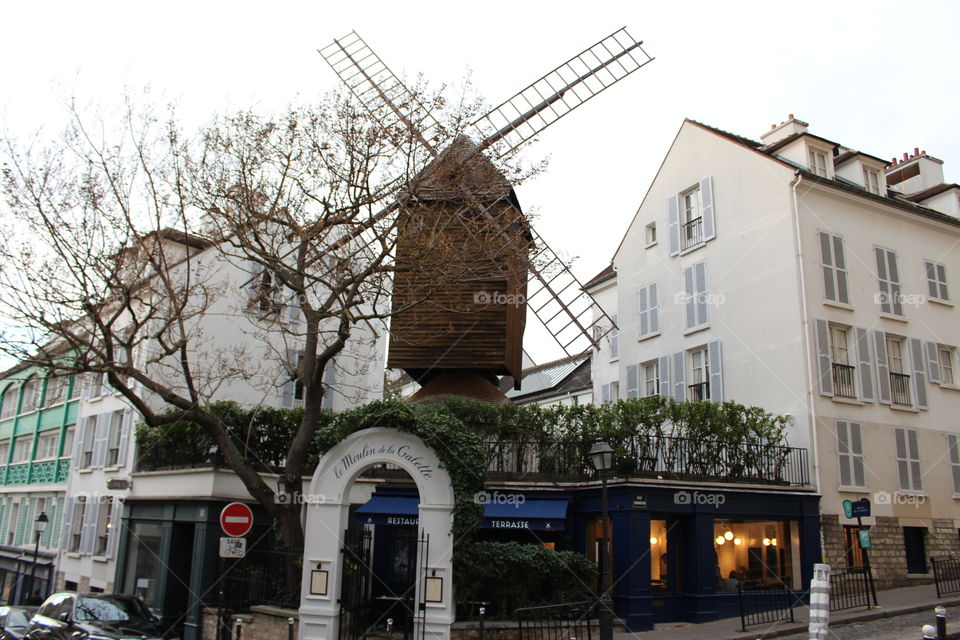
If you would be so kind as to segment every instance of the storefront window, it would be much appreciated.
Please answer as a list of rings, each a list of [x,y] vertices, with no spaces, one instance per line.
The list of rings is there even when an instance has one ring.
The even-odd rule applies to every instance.
[[[156,610],[158,607],[158,598],[157,585],[162,567],[160,559],[161,545],[161,525],[157,523],[134,522],[131,531],[126,574],[124,584],[126,593],[132,593],[140,597],[149,608]]]
[[[717,560],[716,571],[717,591],[736,591],[739,585],[746,589],[755,589],[783,585],[791,589],[798,588],[796,582],[799,578],[799,545],[798,526],[796,521],[762,521],[717,519],[714,526],[714,548]]]
[[[665,520],[651,520],[650,527],[650,561],[651,573],[650,577],[652,589],[666,589],[668,585],[668,567],[667,524]]]
[[[859,528],[855,526],[844,526],[845,540],[845,554],[848,567],[860,567],[864,565],[863,550],[860,545],[858,532]]]
[[[588,521],[586,532],[586,555],[588,559],[599,564],[600,552],[600,547],[603,535],[603,522],[601,518]],[[613,538],[612,525],[608,518],[608,535],[610,539],[607,549],[608,566],[612,577],[616,575],[613,563]],[[596,587],[599,591],[600,585],[600,576],[598,575]]]

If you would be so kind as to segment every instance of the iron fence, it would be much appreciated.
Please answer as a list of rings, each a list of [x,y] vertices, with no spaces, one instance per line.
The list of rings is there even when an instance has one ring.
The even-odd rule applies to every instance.
[[[909,406],[912,404],[910,387],[910,376],[906,374],[894,373],[890,372],[890,376],[892,397],[892,402],[895,404]]]
[[[834,363],[832,365],[834,396],[856,399],[855,378],[855,367],[850,365]]]
[[[742,631],[746,631],[747,627],[762,624],[768,624],[780,621],[795,622],[793,609],[796,599],[792,592],[782,584],[777,584],[764,589],[750,590],[744,590],[742,586],[738,586],[738,593],[741,617]]]
[[[229,570],[223,578],[222,591],[224,601],[221,605],[232,611],[247,611],[251,605],[259,604],[295,609],[299,608],[300,600],[300,583],[303,555],[302,549],[291,548],[273,549],[254,549],[248,550],[246,556]]]
[[[591,640],[599,635],[598,627],[599,623],[595,600],[578,602],[519,608],[513,612],[519,628],[519,640]]]
[[[685,250],[700,244],[703,242],[703,220],[701,216],[682,224],[682,249]]]
[[[868,568],[864,566],[852,566],[854,567],[836,568],[831,570],[830,579],[830,590],[829,611],[836,611],[859,607],[877,606],[876,594],[872,587],[872,582],[869,578]]]
[[[940,598],[949,594],[960,593],[960,556],[951,555],[931,557],[937,593],[937,597]]]

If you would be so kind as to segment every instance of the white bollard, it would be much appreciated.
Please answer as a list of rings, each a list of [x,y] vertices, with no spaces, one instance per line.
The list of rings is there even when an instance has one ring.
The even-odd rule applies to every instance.
[[[814,574],[811,581],[810,592],[809,623],[809,640],[824,640],[828,639],[829,625],[830,568],[830,564],[814,564]]]

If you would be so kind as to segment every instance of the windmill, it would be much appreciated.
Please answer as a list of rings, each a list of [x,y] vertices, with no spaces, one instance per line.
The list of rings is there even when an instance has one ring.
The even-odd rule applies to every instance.
[[[496,388],[496,375],[511,375],[519,389],[522,367],[522,344],[527,309],[531,310],[567,356],[577,355],[598,342],[614,325],[564,263],[527,222],[511,185],[493,164],[509,156],[554,122],[654,59],[622,28],[569,59],[472,123],[465,134],[451,139],[426,108],[354,31],[320,50],[326,62],[399,148],[419,152],[424,164],[407,193],[398,194],[397,203],[383,211],[381,215],[399,215],[390,346],[387,367],[402,369],[423,385],[419,399],[454,394],[501,402],[503,397]],[[464,277],[446,281],[434,277],[439,269],[460,269]]]

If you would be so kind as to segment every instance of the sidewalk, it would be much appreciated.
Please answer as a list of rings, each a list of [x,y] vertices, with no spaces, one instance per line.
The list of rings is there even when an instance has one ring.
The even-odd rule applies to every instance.
[[[806,632],[808,623],[808,607],[804,605],[794,609],[795,623],[783,622],[748,627],[746,632],[740,631],[740,617],[699,624],[681,622],[658,624],[654,631],[615,633],[614,640],[747,640],[775,638]],[[955,594],[937,600],[935,586],[931,584],[911,587],[906,587],[877,592],[879,607],[869,609],[861,608],[830,613],[830,627],[915,613],[929,610],[932,621],[934,607],[939,604],[948,607],[960,606],[960,596]],[[948,621],[954,621],[947,631],[956,631],[957,615],[950,616],[948,611]]]

